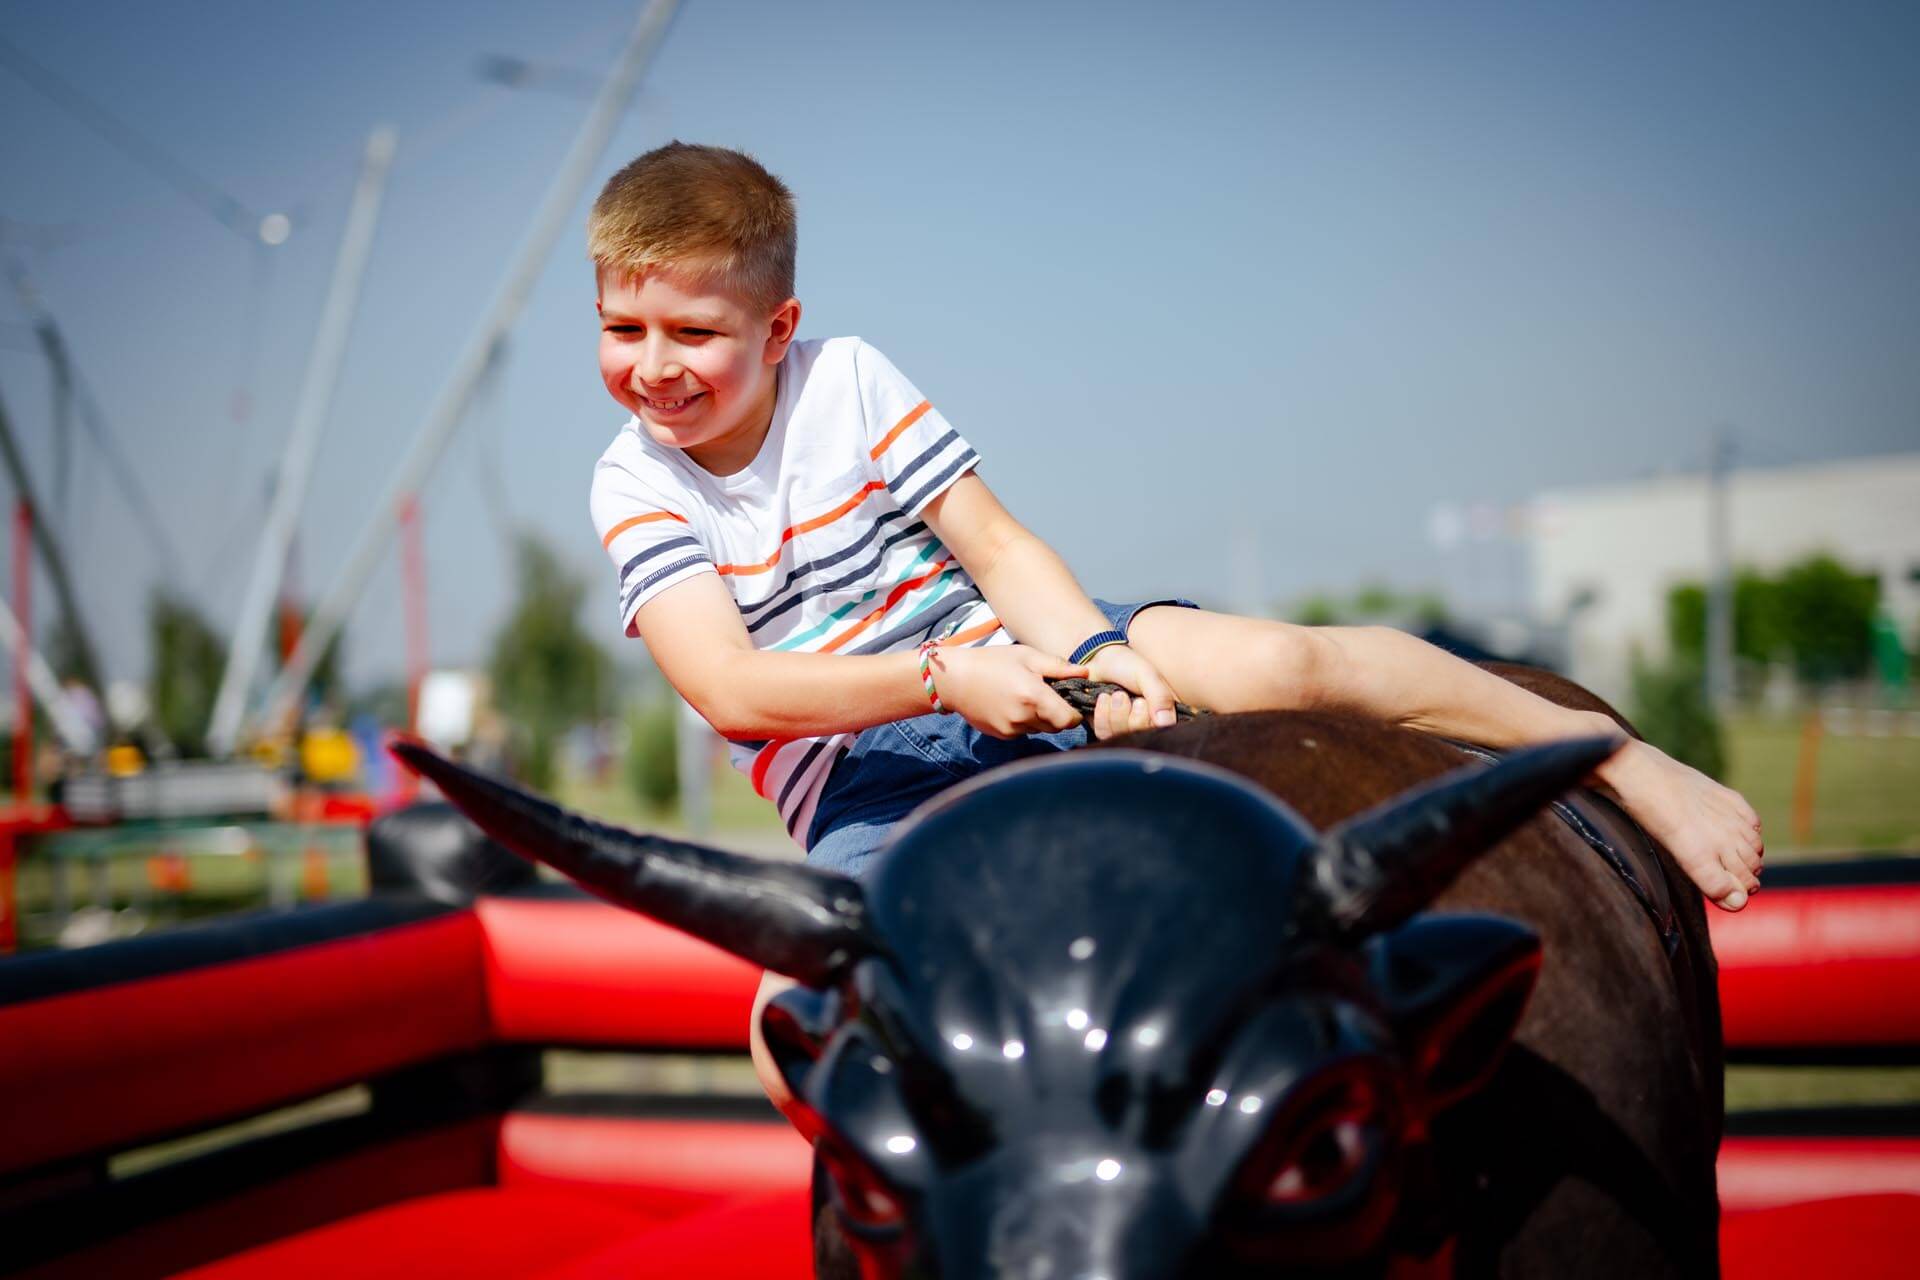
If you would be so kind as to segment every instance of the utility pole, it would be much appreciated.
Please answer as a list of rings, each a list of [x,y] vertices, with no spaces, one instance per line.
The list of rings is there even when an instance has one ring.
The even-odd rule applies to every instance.
[[[308,489],[312,461],[337,382],[375,230],[380,204],[397,145],[394,131],[382,125],[371,133],[286,446],[276,477],[273,500],[260,540],[210,721],[208,744],[213,755],[228,756],[235,746],[288,553]]]
[[[459,423],[497,341],[511,327],[633,93],[676,8],[676,0],[650,0],[568,152],[501,287],[463,349],[405,457],[393,471],[387,492],[381,497],[336,580],[315,609],[294,652],[268,692],[264,713],[270,725],[289,721],[320,657],[355,605],[396,526],[403,495],[418,494]]]
[[[1707,496],[1708,542],[1708,606],[1706,624],[1706,692],[1710,705],[1723,712],[1733,701],[1734,610],[1727,484],[1735,453],[1729,430],[1718,426],[1711,435]]]

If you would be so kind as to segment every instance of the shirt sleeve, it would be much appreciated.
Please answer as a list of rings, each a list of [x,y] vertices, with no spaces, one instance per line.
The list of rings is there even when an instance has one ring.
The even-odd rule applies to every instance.
[[[617,571],[619,620],[625,634],[636,635],[632,619],[640,607],[669,587],[704,572],[715,572],[713,563],[686,515],[684,502],[675,502],[616,462],[602,458],[595,469],[590,504],[595,528]]]
[[[861,342],[855,349],[854,360],[870,458],[878,476],[908,515],[917,515],[924,506],[979,463],[978,455],[927,399],[876,349]]]

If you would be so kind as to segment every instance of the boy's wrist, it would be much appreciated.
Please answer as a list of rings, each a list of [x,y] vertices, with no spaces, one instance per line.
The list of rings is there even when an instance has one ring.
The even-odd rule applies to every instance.
[[[1126,645],[1129,639],[1123,630],[1109,628],[1094,633],[1085,639],[1071,651],[1066,660],[1073,666],[1083,666],[1100,650],[1116,645]]]

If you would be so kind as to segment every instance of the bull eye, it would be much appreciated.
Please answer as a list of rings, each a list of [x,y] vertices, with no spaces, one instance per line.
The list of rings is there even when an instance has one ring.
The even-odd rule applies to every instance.
[[[1365,1077],[1342,1080],[1291,1106],[1278,1118],[1263,1147],[1246,1168],[1242,1188],[1249,1197],[1276,1208],[1306,1207],[1346,1193],[1367,1170],[1381,1119],[1381,1094]]]
[[[1363,1168],[1366,1162],[1367,1146],[1365,1129],[1357,1118],[1343,1117],[1320,1127],[1307,1137],[1299,1149],[1299,1155],[1278,1171],[1268,1184],[1267,1199],[1277,1205],[1300,1204],[1322,1199],[1344,1188]]]

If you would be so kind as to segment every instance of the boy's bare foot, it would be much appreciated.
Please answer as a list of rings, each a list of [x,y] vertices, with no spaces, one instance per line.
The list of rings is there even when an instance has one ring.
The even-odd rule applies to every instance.
[[[1764,850],[1760,819],[1741,795],[1648,744],[1634,739],[1598,770],[1599,777],[1616,791],[1625,808],[1651,836],[1663,843],[1707,898],[1721,908],[1735,912],[1746,905],[1749,895],[1758,890]]]

